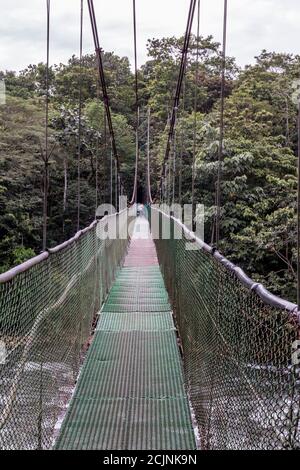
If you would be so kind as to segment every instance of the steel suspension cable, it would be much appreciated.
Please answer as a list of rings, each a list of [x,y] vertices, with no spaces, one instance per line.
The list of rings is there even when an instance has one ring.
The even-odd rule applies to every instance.
[[[184,137],[184,131],[183,124],[181,128],[180,143],[180,150],[179,171],[178,192],[178,198],[180,206],[182,203],[182,178],[183,158]],[[182,113],[184,116],[185,107],[185,103],[186,83],[186,78],[185,77],[183,84],[182,109]]]
[[[297,138],[298,151],[297,174],[297,253],[296,257],[297,265],[297,281],[296,285],[297,299],[297,309],[298,315],[300,310],[300,98],[298,104],[297,128],[298,140]],[[297,429],[299,429],[300,415],[300,408],[298,405],[298,410],[294,419],[293,418],[293,423],[295,423],[293,437],[293,439],[296,443],[297,435]],[[294,363],[293,372],[293,397],[295,394],[294,392],[297,388],[297,383],[299,379],[298,365]],[[290,409],[290,415],[293,416],[293,406],[291,402]],[[297,340],[300,341],[300,332],[298,328],[297,336]]]
[[[50,45],[50,14],[51,4],[50,0],[47,0],[47,24],[46,43],[47,41],[46,50],[47,48],[46,57],[46,93],[45,116],[45,155],[42,151],[42,155],[44,162],[43,189],[43,233],[42,246],[44,252],[47,246],[47,228],[48,206],[48,191],[49,169],[49,132],[48,128],[49,124],[49,67]]]
[[[79,97],[78,120],[78,145],[77,168],[77,231],[81,230],[80,229],[80,219],[81,197],[81,148],[82,126],[82,82],[83,50],[83,0],[80,0],[80,36],[79,69],[80,67],[79,76]]]
[[[194,202],[195,196],[195,177],[196,155],[196,147],[197,125],[198,121],[197,117],[198,97],[198,92],[199,70],[199,56],[200,24],[200,0],[198,0],[197,23],[197,31],[196,62],[195,80],[194,101],[194,121],[193,144],[193,149],[192,172],[192,192],[191,196],[192,212],[192,224],[194,230],[195,222],[195,200]]]
[[[167,181],[167,202],[169,206],[171,203],[171,162],[172,164],[171,159],[170,157],[167,162],[167,172],[168,176]]]
[[[135,96],[136,104],[135,102],[136,108],[136,148],[135,169],[134,184],[132,197],[130,203],[132,204],[136,202],[137,196],[137,184],[138,172],[139,150],[139,107],[138,84],[138,77],[137,54],[137,38],[136,15],[136,2],[137,1],[133,0],[133,19],[134,41],[134,51],[135,73]]]
[[[106,112],[107,122],[111,140],[111,144],[113,156],[116,162],[117,170],[118,174],[120,174],[120,163],[116,144],[114,131],[113,126],[108,95],[103,65],[102,56],[102,52],[100,47],[99,38],[96,19],[93,0],[88,0],[88,5],[91,24],[96,54],[98,65],[99,78],[102,91],[104,107]]]
[[[163,202],[168,205],[169,203],[169,179],[170,175],[169,170],[169,158],[166,162],[165,167],[164,183],[163,192]],[[168,114],[168,124],[170,124],[171,115],[169,111]]]
[[[103,188],[103,200],[105,203],[109,200],[108,199],[109,188],[107,188],[107,184],[109,179],[108,162],[108,155],[107,134],[106,115],[105,108],[104,110],[104,114],[103,118],[104,126],[104,162],[103,166],[104,170],[103,183],[104,181]]]
[[[99,135],[97,131],[96,144],[95,163],[95,216],[96,218],[97,209],[99,204],[98,189],[98,174],[99,170],[98,165],[99,145]],[[101,198],[101,193],[100,196]]]
[[[110,204],[112,208],[113,202],[113,154],[112,145],[111,143],[110,154]]]
[[[115,207],[118,207],[119,188],[118,183],[119,183],[118,180],[118,174],[116,162],[115,160]]]
[[[177,139],[176,127],[174,131],[173,144],[173,166],[172,185],[172,204],[175,204],[175,192],[176,174],[176,137]]]
[[[99,166],[100,144],[100,129],[99,131],[95,131],[97,132],[96,141],[95,163],[95,219],[97,216],[97,209],[99,204],[99,200],[101,200],[101,192],[99,187],[99,175],[100,171]],[[105,181],[105,159],[104,157],[103,168],[103,181]],[[97,99],[100,100],[100,90],[99,85],[98,83],[97,90]],[[104,140],[106,143],[106,133],[104,130]],[[103,198],[102,199],[104,203],[105,201],[105,194],[103,194]],[[104,122],[106,118],[105,110],[104,111]],[[104,149],[104,153],[105,155],[105,151]]]
[[[220,111],[220,134],[219,138],[218,161],[218,172],[217,176],[216,197],[216,210],[215,233],[215,244],[217,249],[219,248],[220,234],[221,203],[221,185],[222,173],[223,153],[224,131],[224,113],[225,91],[225,82],[226,60],[226,51],[227,29],[227,0],[224,0],[223,34],[222,62],[221,81],[221,88]]]
[[[151,112],[150,107],[148,107],[147,118],[147,177],[148,197],[148,201],[151,205],[153,202],[151,191],[151,185],[150,166],[150,126]]]
[[[299,101],[298,118],[297,122],[298,138],[298,173],[297,178],[298,176],[297,198],[297,299],[298,311],[300,311],[300,99]]]
[[[189,47],[191,32],[195,9],[196,4],[196,0],[191,0],[189,10],[183,47],[182,51],[180,67],[174,99],[171,117],[166,149],[161,171],[160,184],[160,189],[162,185],[162,181],[164,173],[164,169],[169,156],[171,145],[173,138],[176,121],[176,112],[178,108],[180,98],[183,79],[185,72],[186,68],[186,64]]]
[[[168,187],[168,161],[166,161],[164,170],[162,167],[163,174],[162,177],[162,181],[161,185],[159,189],[160,189],[161,198],[160,198],[162,202],[167,204],[168,200],[168,194],[167,196]],[[170,126],[170,121],[171,117],[170,116],[170,112],[168,108],[167,113],[167,126]]]

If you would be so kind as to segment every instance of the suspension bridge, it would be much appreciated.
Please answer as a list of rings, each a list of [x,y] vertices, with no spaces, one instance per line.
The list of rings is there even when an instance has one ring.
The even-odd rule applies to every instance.
[[[169,131],[157,194],[151,195],[149,151],[147,170],[147,197],[141,214],[137,215],[139,148],[138,132],[139,112],[136,42],[136,8],[133,0],[135,61],[136,127],[136,158],[132,197],[129,207],[118,207],[116,212],[99,217],[88,227],[78,231],[74,237],[54,248],[47,248],[47,169],[50,153],[47,145],[45,155],[43,253],[0,275],[1,340],[6,349],[5,358],[0,365],[0,449],[187,449],[300,449],[300,389],[299,366],[294,354],[299,340],[300,320],[298,306],[273,295],[260,284],[253,282],[242,270],[219,253],[223,131],[224,92],[227,14],[227,1],[224,2],[224,19],[219,168],[216,190],[217,210],[212,247],[195,235],[193,223],[188,227],[172,213],[157,208],[154,202],[166,202],[167,166],[170,172],[170,155],[197,0],[191,0],[174,101],[169,121]],[[94,40],[101,86],[117,173],[117,196],[124,191],[111,116],[93,1],[87,0]],[[50,0],[47,4],[47,70],[49,65]],[[105,237],[111,223],[122,236]],[[82,61],[82,40],[83,2],[81,2],[80,60]],[[192,219],[195,214],[194,188],[192,194]],[[80,187],[80,149],[78,159],[78,183]],[[46,115],[48,120],[49,90],[46,99]],[[198,1],[198,39],[200,5]],[[168,228],[168,236],[164,236],[164,227]],[[196,185],[193,172],[192,189]]]

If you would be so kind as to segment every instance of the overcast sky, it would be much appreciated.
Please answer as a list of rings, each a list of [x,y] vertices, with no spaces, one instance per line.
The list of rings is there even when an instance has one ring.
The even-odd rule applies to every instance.
[[[253,58],[264,48],[270,51],[300,53],[300,0],[229,0],[228,23],[228,54],[235,56],[239,65],[244,65],[253,62]],[[31,63],[45,62],[45,40],[46,0],[0,0],[0,70],[19,70]],[[184,34],[190,0],[136,0],[138,25],[138,60],[141,65],[146,59],[146,40],[150,38]],[[101,46],[106,50],[114,51],[117,55],[126,55],[132,60],[133,41],[132,10],[132,0],[94,0],[97,17]],[[51,0],[51,63],[65,62],[74,53],[78,53],[79,35],[79,14],[80,0]],[[222,27],[223,0],[201,0],[201,34],[205,35],[212,34],[216,40],[221,41]],[[93,52],[93,46],[86,2],[85,0],[84,52],[89,53]]]

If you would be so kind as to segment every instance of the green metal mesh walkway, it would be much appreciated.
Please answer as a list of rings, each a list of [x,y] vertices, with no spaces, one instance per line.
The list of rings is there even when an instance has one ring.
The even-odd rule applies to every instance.
[[[136,224],[135,231],[124,266],[120,272],[106,302],[103,307],[93,341],[85,362],[73,397],[56,444],[57,449],[167,449],[195,449],[196,447],[189,406],[184,387],[182,368],[172,316],[167,294],[158,264],[154,244],[152,238],[138,238],[138,234],[144,231],[144,237],[148,229],[148,223],[141,218]]]

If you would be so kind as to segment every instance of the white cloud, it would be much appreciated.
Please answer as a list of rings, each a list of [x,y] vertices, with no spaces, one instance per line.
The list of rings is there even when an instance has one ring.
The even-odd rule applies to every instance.
[[[296,0],[229,0],[228,37],[228,53],[235,56],[240,66],[253,61],[254,55],[258,55],[263,48],[284,52],[298,53],[298,42],[300,18],[300,2]],[[46,0],[0,0],[0,69],[11,69],[20,70],[30,63],[36,63],[45,59]],[[189,0],[137,0],[139,64],[146,60],[146,42],[148,38],[183,34],[185,27]],[[102,48],[112,50],[121,55],[128,55],[132,61],[133,53],[132,0],[94,0]],[[66,62],[71,55],[78,52],[79,38],[79,16],[80,0],[51,0],[51,63]],[[213,34],[216,40],[221,41],[222,29],[223,0],[201,0],[201,33],[205,35]],[[87,9],[85,0],[84,52],[93,52],[93,46]]]

